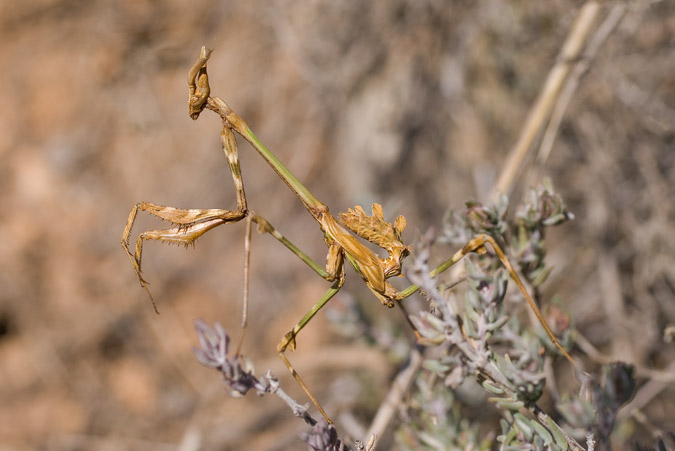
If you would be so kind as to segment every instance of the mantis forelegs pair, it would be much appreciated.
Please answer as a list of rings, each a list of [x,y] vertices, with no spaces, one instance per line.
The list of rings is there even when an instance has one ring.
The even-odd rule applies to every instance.
[[[152,299],[146,282],[141,275],[141,259],[144,240],[158,240],[170,243],[189,245],[206,232],[221,225],[246,219],[247,226],[245,279],[248,279],[248,253],[252,221],[257,224],[259,232],[271,234],[322,277],[333,284],[321,298],[280,341],[277,347],[278,354],[291,373],[326,420],[332,422],[315,397],[297,373],[285,355],[287,349],[294,350],[297,335],[314,316],[343,286],[345,275],[344,260],[357,272],[374,295],[387,307],[392,307],[420,289],[415,284],[401,291],[394,288],[386,279],[401,274],[403,260],[411,251],[400,239],[406,224],[405,218],[400,215],[392,225],[384,220],[382,208],[379,204],[373,204],[371,216],[358,206],[340,215],[341,224],[329,211],[267,148],[253,133],[248,126],[221,98],[211,96],[206,65],[212,51],[202,47],[200,56],[188,73],[190,116],[196,120],[205,108],[221,116],[223,125],[221,140],[234,182],[237,198],[236,210],[212,209],[181,209],[142,202],[132,208],[122,236],[122,244],[132,263],[142,286]],[[248,141],[296,195],[321,227],[328,250],[325,269],[285,238],[264,218],[248,210],[234,131]],[[552,342],[571,363],[576,364],[554,335],[515,270],[493,237],[481,233],[430,273],[435,276],[446,270],[470,252],[485,253],[488,242],[517,285]],[[146,231],[139,235],[134,254],[129,249],[129,240],[133,224],[140,209],[175,225],[170,229]],[[388,257],[383,259],[359,241],[350,232],[388,251]],[[242,327],[246,327],[247,307],[247,285],[245,283]]]

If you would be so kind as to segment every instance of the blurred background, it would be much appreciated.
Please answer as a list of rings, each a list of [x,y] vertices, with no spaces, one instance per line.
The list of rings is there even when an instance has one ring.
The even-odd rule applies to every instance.
[[[381,203],[389,220],[402,213],[409,220],[404,239],[410,244],[430,227],[438,229],[447,210],[474,198],[485,201],[582,3],[568,0],[515,2],[412,0],[342,2],[122,0],[35,0],[0,4],[1,43],[0,108],[0,411],[0,449],[98,450],[115,449],[302,449],[298,433],[306,429],[276,397],[229,399],[217,374],[199,365],[192,353],[195,318],[219,321],[236,337],[240,323],[244,224],[226,225],[202,237],[194,250],[149,243],[144,252],[144,272],[162,315],[156,316],[119,243],[131,207],[140,200],[183,208],[235,208],[234,188],[220,146],[220,120],[208,111],[195,123],[187,114],[186,74],[203,45],[214,49],[209,65],[212,94],[224,98],[278,157],[335,213],[359,204]],[[675,3],[667,1],[627,2],[624,16],[602,47],[574,93],[542,175],[550,178],[577,218],[547,236],[553,273],[544,287],[544,298],[561,297],[587,347],[573,351],[592,370],[602,358],[627,360],[641,368],[636,405],[625,421],[635,439],[649,443],[655,431],[672,429],[675,401],[673,378],[675,300]],[[327,285],[269,236],[253,236],[250,323],[244,349],[260,373],[272,368],[288,391],[303,403],[304,397],[274,353],[276,343],[325,291]],[[359,412],[366,426],[401,362],[357,341],[343,338],[321,313],[301,336],[291,359],[329,412]],[[250,207],[321,263],[326,251],[319,228],[271,169],[240,139],[241,165]],[[354,300],[387,328],[396,329],[402,315],[386,314],[352,271],[332,309],[348,308]],[[162,227],[161,221],[140,214],[135,232]],[[533,178],[524,172],[513,196],[516,204]],[[597,26],[618,3],[603,4]]]

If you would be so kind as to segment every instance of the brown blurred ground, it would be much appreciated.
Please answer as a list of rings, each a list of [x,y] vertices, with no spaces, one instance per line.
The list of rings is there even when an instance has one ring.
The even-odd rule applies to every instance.
[[[239,324],[243,225],[226,226],[201,238],[195,250],[148,244],[143,265],[162,314],[155,316],[118,242],[131,206],[141,200],[180,207],[232,208],[236,201],[219,143],[219,122],[210,114],[193,123],[187,115],[185,77],[202,44],[215,48],[209,67],[213,93],[224,98],[312,191],[334,211],[379,200],[389,218],[402,213],[408,218],[407,240],[439,223],[446,209],[473,198],[485,198],[568,31],[579,4],[573,1],[473,2],[404,1],[348,2],[229,2],[33,0],[0,5],[0,99],[0,237],[0,449],[178,449],[196,440],[206,449],[298,449],[301,424],[273,397],[234,399],[225,396],[217,375],[198,365],[191,352],[194,318],[218,320],[235,333]],[[663,330],[675,321],[675,6],[673,2],[634,2],[576,91],[545,170],[577,218],[548,236],[554,269],[545,296],[560,295],[571,311],[581,334],[608,357],[625,359],[645,368],[666,369],[674,359],[674,344],[663,342]],[[254,236],[251,322],[245,350],[261,370],[273,368],[289,391],[303,399],[273,354],[274,345],[327,286],[268,237]],[[355,383],[366,378],[375,396],[384,392],[396,366],[373,350],[333,337],[323,315],[304,334],[292,359],[333,411],[354,411],[369,395]],[[320,262],[325,254],[320,234],[297,200],[252,151],[242,144],[241,157],[249,204]],[[671,384],[644,403],[647,424],[629,421],[637,437],[649,441],[651,427],[673,430],[674,390]],[[375,305],[356,281],[346,284],[350,294]],[[137,222],[137,232],[160,225],[145,216]],[[352,359],[336,358],[343,351]]]

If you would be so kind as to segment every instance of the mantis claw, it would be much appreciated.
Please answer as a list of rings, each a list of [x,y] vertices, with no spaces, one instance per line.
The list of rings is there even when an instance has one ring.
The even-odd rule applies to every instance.
[[[277,347],[277,352],[282,353],[287,350],[294,351],[296,348],[296,339],[295,341],[296,333],[293,331],[289,331],[280,342]]]

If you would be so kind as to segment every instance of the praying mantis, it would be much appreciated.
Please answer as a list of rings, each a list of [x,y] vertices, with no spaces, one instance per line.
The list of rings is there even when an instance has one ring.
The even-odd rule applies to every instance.
[[[385,222],[382,207],[373,203],[371,216],[359,206],[339,215],[340,222],[330,213],[328,207],[317,199],[278,159],[254,134],[246,123],[221,98],[212,96],[207,73],[207,63],[212,51],[202,47],[199,57],[188,73],[189,98],[188,103],[190,117],[195,121],[204,110],[210,110],[219,115],[222,121],[221,142],[235,186],[237,203],[235,210],[215,209],[182,209],[143,202],[138,203],[132,208],[123,232],[121,243],[132,264],[138,279],[150,298],[156,311],[156,305],[141,271],[141,261],[144,240],[154,240],[174,244],[190,245],[206,232],[221,225],[247,220],[244,299],[242,325],[243,331],[247,322],[249,248],[252,223],[256,223],[259,232],[272,235],[331,285],[319,300],[278,343],[276,350],[280,358],[312,402],[327,421],[332,422],[312,392],[293,367],[284,352],[295,349],[297,335],[312,319],[341,289],[345,280],[345,261],[351,266],[378,300],[385,306],[391,308],[418,291],[420,286],[414,285],[399,291],[390,284],[387,279],[401,275],[404,258],[410,254],[411,248],[403,243],[401,236],[406,224],[405,218],[399,215],[393,224]],[[245,194],[236,141],[235,132],[245,139],[271,167],[299,199],[318,224],[323,233],[328,252],[325,268],[318,264],[281,234],[265,219],[249,210]],[[429,274],[434,277],[443,272],[470,253],[485,253],[489,244],[520,290],[551,341],[576,368],[575,362],[556,338],[515,270],[494,238],[486,234],[479,234]],[[131,252],[129,242],[134,222],[140,210],[172,223],[172,228],[146,231],[139,234],[134,253]],[[357,236],[385,250],[389,256],[382,258],[357,239]],[[416,330],[417,339],[422,340]]]

